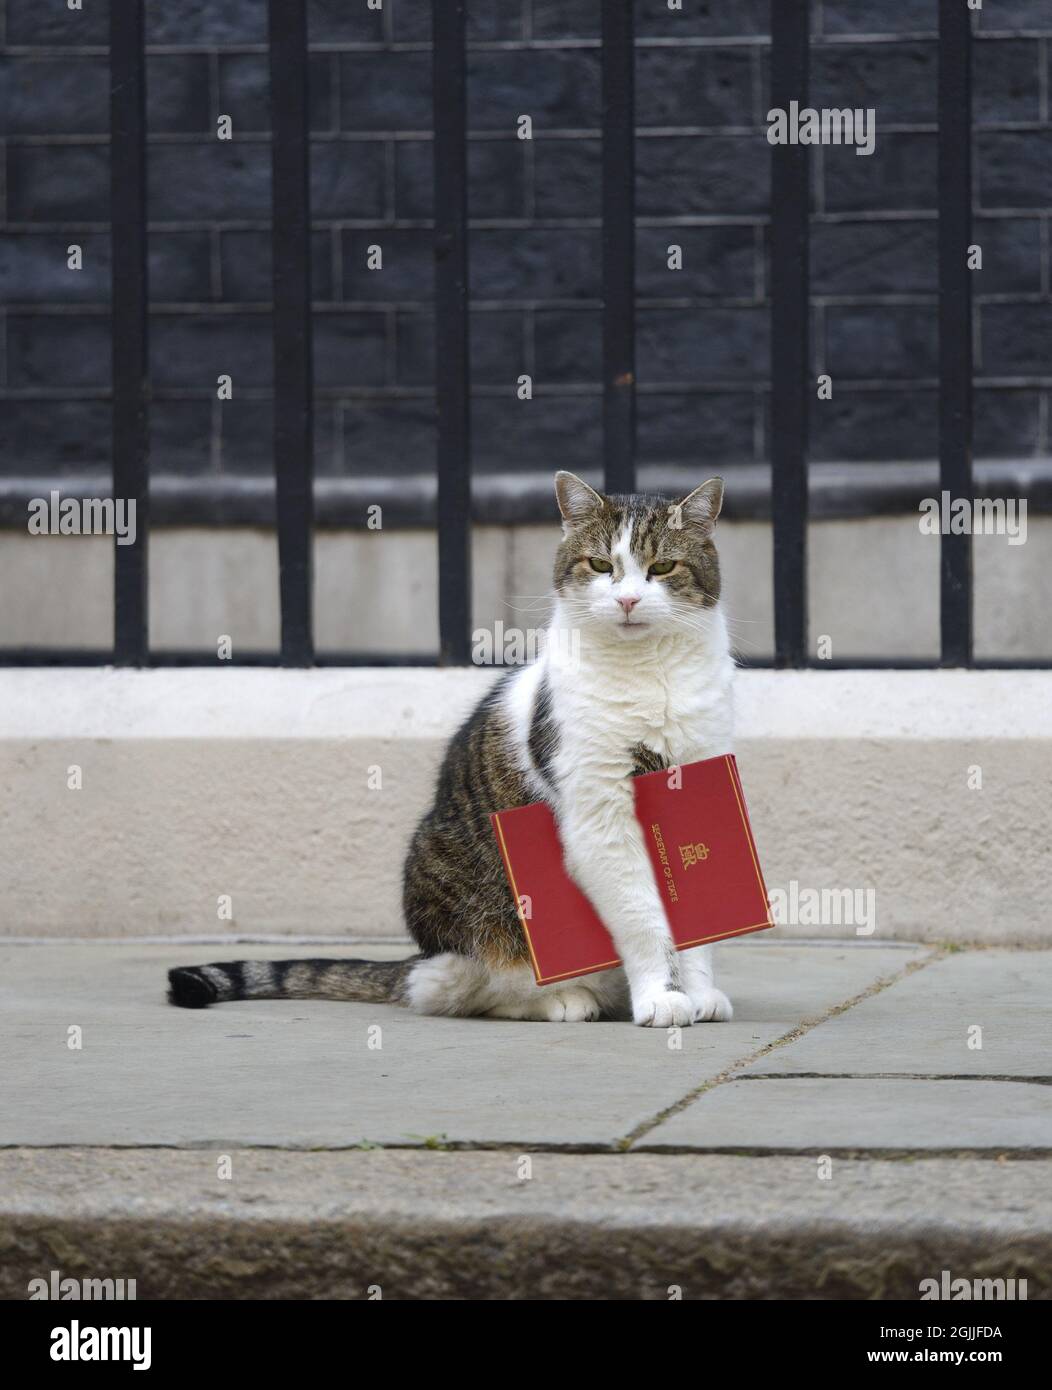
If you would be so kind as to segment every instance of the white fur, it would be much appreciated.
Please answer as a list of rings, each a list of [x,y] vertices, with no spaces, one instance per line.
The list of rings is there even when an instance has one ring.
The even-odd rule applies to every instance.
[[[660,1027],[731,1018],[731,1003],[714,985],[710,946],[675,954],[679,988],[668,988],[672,939],[634,808],[632,748],[641,742],[676,766],[732,751],[732,661],[725,621],[719,606],[703,610],[678,604],[661,583],[648,578],[631,553],[628,525],[613,547],[614,572],[594,575],[584,594],[556,600],[549,639],[539,660],[511,677],[503,696],[510,740],[535,797],[553,797],[552,789],[534,773],[527,746],[532,712],[540,680],[547,679],[560,740],[552,768],[558,791],[553,802],[569,871],[595,906],[613,938],[625,968],[538,989],[528,967],[493,972],[479,962],[449,954],[416,966],[409,988],[409,1004],[420,1011],[573,1021],[628,1013],[639,1025]],[[629,595],[639,600],[627,617],[617,599]]]

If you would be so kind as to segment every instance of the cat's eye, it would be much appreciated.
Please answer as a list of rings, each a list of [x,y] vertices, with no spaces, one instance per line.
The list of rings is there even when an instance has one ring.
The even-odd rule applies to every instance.
[[[613,566],[611,561],[597,557],[588,557],[588,562],[593,570],[598,573],[608,573],[612,572]]]
[[[657,562],[650,565],[648,573],[651,575],[661,576],[668,575],[675,567],[677,562],[673,560]]]

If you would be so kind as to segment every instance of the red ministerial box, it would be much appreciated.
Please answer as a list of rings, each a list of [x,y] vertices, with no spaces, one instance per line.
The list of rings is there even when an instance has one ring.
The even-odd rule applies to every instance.
[[[634,778],[635,808],[677,950],[774,926],[734,756],[726,755]],[[504,867],[528,943],[537,984],[544,984],[611,968],[621,963],[610,935],[587,897],[568,875],[551,807],[541,801],[491,815]]]

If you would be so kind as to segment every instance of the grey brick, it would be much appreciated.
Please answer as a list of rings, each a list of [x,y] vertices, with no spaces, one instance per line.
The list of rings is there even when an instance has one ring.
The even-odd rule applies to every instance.
[[[502,385],[514,393],[518,376],[525,371],[524,341],[522,314],[517,312],[480,312],[471,314],[469,342],[471,379],[474,384]],[[434,384],[434,351],[435,323],[432,315],[405,312],[397,316],[397,384],[416,386]]]
[[[107,401],[52,399],[44,403],[38,400],[5,401],[0,414],[0,457],[14,461],[17,474],[45,473],[80,474],[95,467],[108,468],[111,463],[111,407]]]
[[[182,302],[205,302],[211,298],[209,233],[205,232],[151,232],[148,240],[150,297],[153,302],[171,303]]]
[[[481,398],[473,401],[472,414],[474,452],[480,469],[513,473],[521,470],[552,469],[556,464],[574,469],[597,466],[601,459],[601,400],[599,396],[546,396],[542,392],[529,401],[520,401],[513,394],[506,398]]]
[[[150,219],[158,221],[215,220],[270,217],[270,151],[265,145],[209,140],[201,145],[165,145],[152,147],[148,163]]]
[[[58,302],[62,303],[107,302],[110,294],[110,255],[108,234],[47,233],[8,234],[0,238],[0,301],[5,303]],[[72,243],[80,244],[83,252],[83,268],[78,272],[67,268],[67,248]]]
[[[816,461],[889,460],[930,459],[937,455],[937,399],[934,392],[923,390],[855,391],[834,385],[834,396],[828,401],[813,401],[810,408],[811,458]]]
[[[224,300],[242,302],[269,302],[272,298],[271,236],[268,232],[226,231],[221,234],[220,245],[221,282]],[[331,300],[333,296],[331,243],[329,232],[316,230],[311,237],[311,265],[312,299],[316,302]]]
[[[214,132],[211,111],[208,56],[201,54],[181,55],[148,55],[147,60],[147,123],[150,132]]]
[[[602,315],[600,310],[560,309],[537,310],[535,317],[535,342],[536,380],[540,383],[598,383],[602,376]]]
[[[835,389],[837,380],[866,379],[912,379],[931,376],[937,372],[937,315],[932,307],[870,305],[851,307],[830,306],[826,311],[826,349],[824,369],[833,375]]]
[[[203,314],[152,315],[150,339],[150,364],[155,384],[161,387],[191,387],[215,395],[219,374],[229,374],[233,379],[233,398],[237,399],[239,387],[267,387],[272,382],[272,349],[269,318],[262,315]]]
[[[146,40],[148,44],[204,44],[265,43],[267,39],[267,6],[260,0],[179,0],[179,4],[147,5],[146,10]]]
[[[212,403],[207,400],[155,400],[151,402],[149,417],[151,470],[154,475],[167,473],[183,476],[201,475],[212,472],[211,445],[212,419]]]
[[[523,37],[523,0],[473,0],[468,6],[468,42],[491,40],[515,40]]]
[[[874,151],[871,156],[858,156],[852,147],[823,147],[825,202],[828,211],[887,210],[924,210],[935,207],[937,198],[936,139],[934,134],[916,133],[881,135],[878,127]]]
[[[433,296],[434,282],[433,235],[429,230],[382,229],[365,231],[353,230],[345,231],[342,238],[344,299],[382,302],[417,301],[428,302]],[[383,269],[370,270],[367,265],[367,247],[378,244],[383,250]]]
[[[645,0],[637,6],[636,30],[639,36],[708,36],[729,37],[737,35],[749,36],[769,33],[769,0],[735,0],[732,5],[723,0],[685,0],[681,11],[670,11],[665,0]]]
[[[390,52],[348,53],[340,56],[341,127],[351,131],[408,130],[430,130],[432,126],[432,79],[430,54],[398,51]]]
[[[639,461],[643,463],[671,463],[693,465],[699,484],[725,463],[753,460],[755,400],[751,392],[729,393],[663,394],[641,394],[637,400],[637,441]]]
[[[886,222],[813,223],[811,233],[812,293],[831,295],[935,292],[937,285],[937,227],[934,221],[893,220]]]
[[[393,19],[394,38],[400,42],[430,42],[431,36],[432,0],[394,0]],[[520,0],[511,0],[512,4],[517,6]],[[469,23],[470,11],[475,6],[469,6]]]
[[[974,223],[973,238],[983,249],[983,270],[975,273],[975,292],[979,297],[986,293],[1036,292],[1041,290],[1041,228],[1038,218],[977,218]]]
[[[755,291],[754,229],[750,226],[638,228],[636,238],[636,293],[643,297],[718,296],[728,298],[753,298]],[[684,266],[678,272],[668,269],[668,247],[674,244],[682,246]]]
[[[70,11],[63,0],[6,0],[6,41],[10,44],[60,46],[106,46],[109,41],[108,6],[86,3],[80,11]]]
[[[314,315],[313,328],[315,383],[323,387],[365,386],[382,385],[386,378],[385,351],[385,322],[383,314],[349,311]]]
[[[752,93],[752,59],[748,51],[725,48],[706,49],[690,48],[638,48],[636,54],[637,126],[701,126],[706,125],[751,126],[755,120]]]
[[[233,400],[221,402],[216,436],[219,470],[223,473],[257,477],[262,475],[269,480],[273,477],[273,403],[271,399],[249,399],[243,396],[239,398],[236,393]],[[315,466],[320,475],[330,469],[333,448],[332,411],[328,405],[317,404],[313,413]]]
[[[379,219],[384,217],[386,180],[385,149],[381,142],[313,142],[311,149],[311,196],[312,216],[315,221],[329,219]]]
[[[894,0],[894,4],[888,5],[876,0],[823,0],[823,30],[828,36],[843,33],[903,33],[915,31],[935,32],[938,27],[938,0]]]
[[[590,128],[599,126],[600,60],[596,50],[576,50],[562,51],[488,51],[468,56],[468,118],[471,129],[515,132],[519,115],[529,114],[536,134],[547,128]]]
[[[111,380],[111,357],[109,320],[100,316],[80,317],[69,316],[9,314],[7,324],[8,380],[13,388],[73,388],[108,387]]]
[[[538,217],[599,217],[601,204],[601,142],[597,139],[547,140],[542,137],[533,142],[534,176],[534,206]],[[649,143],[644,153],[650,149]]]
[[[8,150],[8,217],[15,221],[109,221],[109,155],[108,146],[51,146],[13,147]]]
[[[874,108],[876,115],[877,142],[881,142],[881,124],[913,122],[930,122],[936,119],[937,68],[938,48],[933,41],[905,44],[833,45],[816,48],[812,58],[812,76],[809,105],[818,108]]]
[[[515,139],[502,140],[473,140],[468,145],[469,215],[474,218],[519,217],[524,215],[526,143]],[[396,141],[395,146],[395,191],[397,217],[417,219],[431,218],[433,209],[433,144],[429,141]]]
[[[891,293],[934,293],[937,288],[937,224],[934,220],[918,221],[895,220],[886,222],[813,223],[811,231],[812,292],[821,295],[869,295]],[[1040,291],[1041,285],[1040,224],[1036,218],[978,218],[975,223],[975,239],[983,247],[984,269],[976,273],[975,294]]]
[[[973,401],[974,446],[977,456],[986,458],[1035,456],[1040,453],[1040,392],[1033,390],[1018,390],[998,388],[986,389],[975,390]]]
[[[472,235],[472,252],[469,268],[472,294],[481,298],[541,299],[594,297],[599,293],[600,273],[600,240],[598,231],[569,229],[512,231],[478,230]]]
[[[547,39],[560,38],[585,38],[598,36],[601,25],[601,0],[533,0],[532,15],[532,29],[534,37]]]
[[[642,309],[637,314],[637,377],[640,383],[751,380],[765,376],[769,347],[769,316],[766,310],[757,308],[707,309],[685,310]]]
[[[1052,33],[1052,0],[997,0],[996,4],[987,5],[978,15],[980,30],[1012,30],[1019,29]]]
[[[645,140],[637,154],[637,211],[640,215],[766,213],[769,199],[770,147],[762,135],[694,138],[663,137]]]
[[[266,54],[221,54],[219,60],[219,82],[218,113],[231,116],[235,140],[238,133],[267,132],[271,129],[269,64]],[[326,53],[312,53],[309,59],[309,74],[310,124],[313,132],[334,130],[332,106],[332,57]]]
[[[382,11],[371,9],[364,3],[350,3],[346,0],[308,0],[308,31],[310,43],[378,42],[384,40],[384,15]],[[385,0],[388,6],[393,5],[396,11],[401,8],[400,0]]]
[[[1028,304],[990,304],[981,307],[982,375],[1036,375],[1047,378],[1052,377],[1052,303]]]
[[[981,133],[976,137],[977,191],[979,205],[986,210],[1000,207],[1052,207],[1052,129],[1029,133]]]
[[[342,413],[343,474],[378,471],[387,474],[407,474],[430,471],[434,468],[435,446],[435,408],[432,399],[407,399],[395,401],[352,401],[345,403]],[[477,411],[472,424],[477,429]]]
[[[1012,41],[999,39],[979,40],[974,44],[972,65],[974,121],[979,125],[1012,121],[1037,121],[1040,117],[1039,45],[1037,40]]]
[[[0,58],[0,129],[9,135],[64,133],[82,135],[109,132],[109,75],[107,58],[71,55],[63,58],[24,56]]]

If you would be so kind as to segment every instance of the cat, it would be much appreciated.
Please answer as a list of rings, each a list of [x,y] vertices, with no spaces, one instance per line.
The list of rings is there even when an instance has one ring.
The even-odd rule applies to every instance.
[[[511,671],[495,684],[451,740],[439,772],[435,801],[417,826],[404,864],[404,921],[420,953],[405,961],[311,960],[219,963],[169,971],[170,1001],[186,1008],[246,998],[320,998],[401,1003],[420,1013],[569,1022],[614,1017],[657,1028],[731,1019],[731,1003],[714,983],[710,946],[675,952],[634,809],[631,776],[731,752],[733,660],[720,600],[720,569],[713,533],[722,506],[724,481],[713,477],[681,499],[600,494],[572,473],[559,471],[554,482],[564,533],[555,558],[552,620],[539,659]],[[489,813],[543,799],[551,804],[559,826],[567,868],[594,905],[613,938],[624,967],[538,988],[526,944],[492,830]]]

